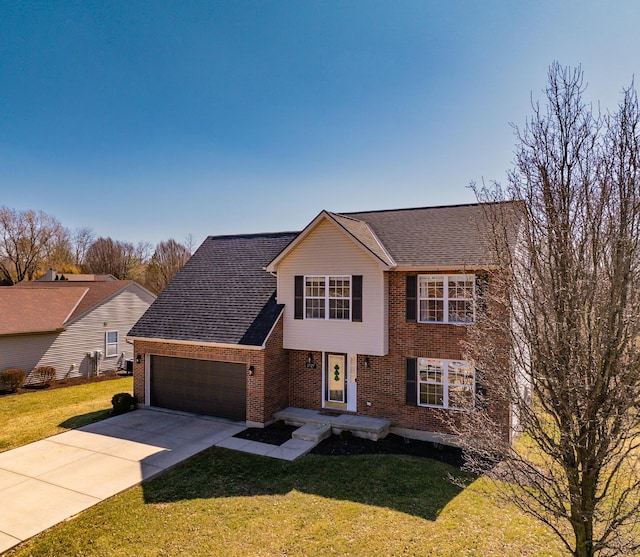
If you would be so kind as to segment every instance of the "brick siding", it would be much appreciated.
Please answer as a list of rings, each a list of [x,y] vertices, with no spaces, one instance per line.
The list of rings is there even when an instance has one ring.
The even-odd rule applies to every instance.
[[[388,276],[389,294],[388,320],[389,332],[389,353],[385,356],[367,356],[370,363],[368,368],[364,366],[365,355],[358,355],[357,386],[357,415],[389,419],[394,427],[441,433],[451,433],[449,421],[459,415],[459,411],[408,405],[406,401],[406,358],[419,357],[462,360],[461,343],[467,335],[467,326],[459,325],[406,322],[406,276],[421,274],[417,272],[389,272]],[[319,364],[315,370],[304,367],[308,351],[290,351],[291,405],[304,408],[317,409],[322,408],[322,353],[313,351],[314,360]],[[508,405],[495,400],[490,406],[495,418],[508,425],[509,413]]]

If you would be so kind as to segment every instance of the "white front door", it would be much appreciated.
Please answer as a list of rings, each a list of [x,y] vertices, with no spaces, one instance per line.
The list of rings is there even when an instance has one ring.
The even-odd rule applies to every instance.
[[[327,353],[325,361],[325,391],[324,398],[326,407],[346,409],[347,405],[347,359],[345,354],[335,354]]]

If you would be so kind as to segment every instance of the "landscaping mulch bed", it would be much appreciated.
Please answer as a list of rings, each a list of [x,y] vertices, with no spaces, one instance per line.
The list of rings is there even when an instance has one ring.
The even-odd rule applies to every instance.
[[[383,439],[375,441],[350,436],[347,434],[342,436],[338,435],[332,435],[314,448],[311,453],[326,456],[339,456],[377,454],[401,454],[434,459],[459,468],[465,464],[461,449],[428,442],[409,439],[393,434],[389,434]],[[280,445],[291,438],[291,434],[297,427],[277,424],[273,424],[265,428],[249,428],[234,436],[240,438],[276,445]]]
[[[236,438],[246,439],[279,446],[292,438],[292,432],[299,428],[292,426],[276,423],[264,428],[249,428],[235,435]]]

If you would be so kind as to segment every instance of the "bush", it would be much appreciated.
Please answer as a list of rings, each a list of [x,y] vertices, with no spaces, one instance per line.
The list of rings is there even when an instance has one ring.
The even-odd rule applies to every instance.
[[[45,386],[49,386],[51,382],[55,379],[56,371],[55,367],[49,366],[39,366],[34,369],[32,373],[32,377],[34,378],[34,382]]]
[[[339,435],[341,441],[348,441],[352,439],[353,437],[353,433],[349,430],[342,430]]]
[[[120,415],[133,410],[135,403],[135,398],[131,394],[127,393],[118,393],[113,396],[111,401],[113,406],[112,415]]]
[[[3,389],[11,392],[15,392],[24,385],[26,378],[26,372],[17,368],[9,368],[0,372],[0,385]]]

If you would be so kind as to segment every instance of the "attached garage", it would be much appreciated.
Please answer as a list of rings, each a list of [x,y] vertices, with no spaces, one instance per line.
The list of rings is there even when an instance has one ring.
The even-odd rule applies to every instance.
[[[150,405],[158,407],[238,420],[246,420],[246,368],[244,364],[216,361],[181,358],[155,355],[151,355],[150,366]]]

